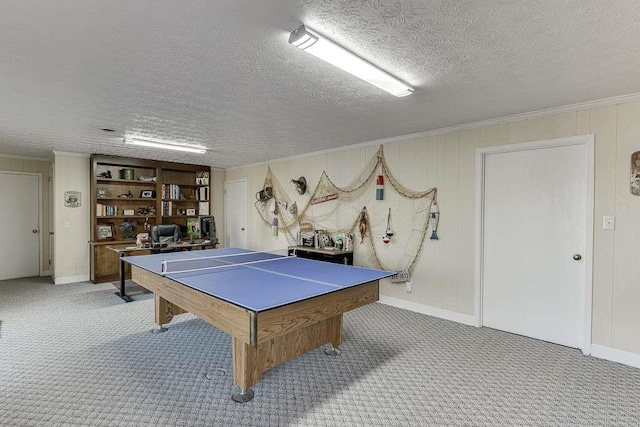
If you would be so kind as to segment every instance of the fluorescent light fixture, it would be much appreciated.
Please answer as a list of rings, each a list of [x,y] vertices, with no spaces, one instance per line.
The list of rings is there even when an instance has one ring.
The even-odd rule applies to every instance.
[[[196,146],[164,141],[152,140],[135,137],[125,137],[123,141],[126,144],[136,145],[141,146],[164,149],[180,151],[203,154],[206,153],[206,148],[202,146]]]
[[[398,97],[406,96],[412,93],[414,89],[397,78],[389,74],[307,27],[304,24],[290,34],[289,43],[365,81]]]

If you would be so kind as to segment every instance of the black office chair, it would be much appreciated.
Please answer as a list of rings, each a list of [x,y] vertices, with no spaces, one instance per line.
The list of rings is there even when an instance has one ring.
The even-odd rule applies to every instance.
[[[158,225],[152,225],[150,232],[151,244],[156,247],[167,243],[180,242],[180,227],[175,224],[160,224]]]

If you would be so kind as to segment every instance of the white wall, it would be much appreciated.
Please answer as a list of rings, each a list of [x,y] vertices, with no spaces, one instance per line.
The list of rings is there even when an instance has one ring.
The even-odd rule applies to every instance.
[[[406,293],[403,285],[383,283],[380,295],[393,298],[407,306],[429,308],[432,312],[455,318],[456,313],[467,317],[473,315],[474,285],[475,152],[478,147],[517,143],[593,133],[595,137],[595,206],[593,312],[593,342],[601,346],[640,355],[640,265],[637,248],[640,237],[640,197],[633,197],[629,192],[630,154],[640,149],[640,101],[586,108],[579,108],[555,114],[537,114],[517,120],[498,120],[495,124],[466,128],[461,130],[409,139],[384,145],[385,155],[392,170],[405,186],[418,190],[437,187],[441,216],[439,232],[441,241],[426,241],[426,248],[414,272],[412,293]],[[309,156],[302,159],[275,161],[269,164],[281,183],[286,184],[291,178],[305,176],[312,190],[324,169],[339,187],[349,182],[362,168],[378,148],[376,144]],[[226,170],[225,180],[247,179],[248,197],[248,246],[260,250],[282,249],[288,245],[284,236],[272,237],[269,227],[264,225],[253,206],[254,193],[262,187],[267,165],[258,165]],[[616,231],[603,231],[600,226],[604,215],[616,216]],[[301,208],[308,201],[308,195],[294,198]],[[295,196],[292,188],[288,195]]]
[[[89,280],[90,262],[89,256],[90,222],[90,160],[88,156],[70,153],[55,152],[54,163],[54,222],[55,226],[54,263],[54,280],[56,284],[68,283]],[[81,206],[77,208],[64,207],[64,191],[81,191]],[[70,227],[64,227],[67,221]]]

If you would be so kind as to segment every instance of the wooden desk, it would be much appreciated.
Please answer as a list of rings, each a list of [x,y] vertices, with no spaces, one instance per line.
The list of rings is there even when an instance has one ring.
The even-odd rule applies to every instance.
[[[169,252],[173,252],[183,250],[189,251],[193,249],[198,249],[215,248],[217,244],[217,240],[213,243],[209,240],[198,240],[193,243],[183,242],[170,243],[165,247],[161,248],[143,247],[138,247],[134,245],[127,244],[109,245],[106,248],[118,253],[120,257],[119,274],[119,291],[114,293],[126,302],[134,301],[126,293],[125,285],[126,279],[125,263],[123,259],[125,256],[140,255],[147,255],[152,253]]]

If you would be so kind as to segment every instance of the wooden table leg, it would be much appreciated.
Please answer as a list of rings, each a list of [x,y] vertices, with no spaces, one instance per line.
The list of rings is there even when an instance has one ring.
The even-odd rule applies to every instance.
[[[187,311],[168,301],[156,293],[154,294],[155,308],[155,321],[158,326],[151,332],[156,333],[161,333],[167,330],[163,325],[169,323],[173,319],[174,315],[186,313]]]
[[[260,343],[256,347],[232,336],[234,382],[241,389],[241,393],[232,395],[233,400],[244,403],[253,397],[253,393],[249,388],[258,383],[263,372],[327,343],[331,344],[333,349],[342,343],[342,314],[332,317]]]

